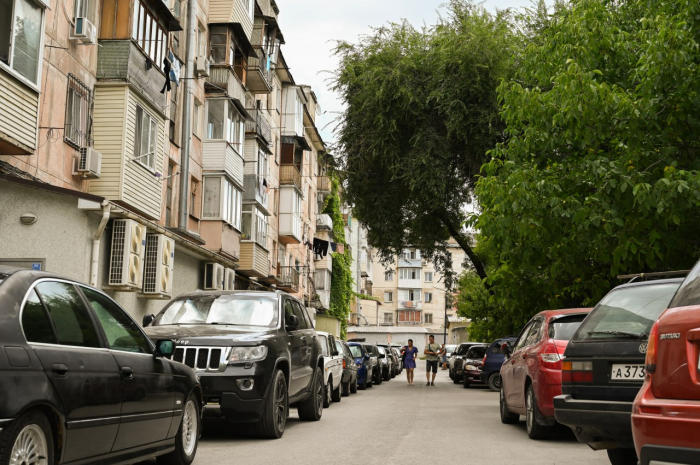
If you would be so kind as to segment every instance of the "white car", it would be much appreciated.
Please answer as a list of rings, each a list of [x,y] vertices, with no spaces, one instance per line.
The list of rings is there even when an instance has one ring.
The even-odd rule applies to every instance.
[[[323,331],[317,331],[319,341],[321,345],[324,358],[324,383],[325,389],[324,402],[323,404],[325,408],[329,407],[332,402],[340,402],[342,393],[341,387],[343,368],[343,356],[338,353],[335,341],[335,336]]]

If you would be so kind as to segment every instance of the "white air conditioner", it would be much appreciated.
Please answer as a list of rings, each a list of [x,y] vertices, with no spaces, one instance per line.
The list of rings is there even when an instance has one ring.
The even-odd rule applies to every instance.
[[[175,244],[173,239],[161,234],[151,234],[147,236],[145,249],[144,272],[143,286],[142,290],[144,294],[168,297],[172,295],[174,252]]]
[[[204,284],[204,290],[223,290],[224,282],[224,267],[217,263],[205,263]]]
[[[208,59],[204,56],[196,57],[196,61],[195,65],[196,69],[196,73],[200,76],[208,77],[210,74],[210,63]]]
[[[93,44],[97,42],[96,32],[96,28],[87,18],[81,17],[77,17],[73,26],[71,37],[71,39],[78,40],[84,43]]]
[[[226,268],[225,271],[224,286],[224,290],[230,291],[234,290],[235,284],[235,273],[234,269],[228,268]]]
[[[80,147],[78,156],[74,160],[73,175],[79,175],[85,178],[100,178],[101,172],[102,154],[91,147]]]
[[[116,219],[113,224],[111,251],[108,284],[112,286],[126,287],[132,289],[140,289],[142,285],[142,280],[147,228],[133,220],[127,219]]]

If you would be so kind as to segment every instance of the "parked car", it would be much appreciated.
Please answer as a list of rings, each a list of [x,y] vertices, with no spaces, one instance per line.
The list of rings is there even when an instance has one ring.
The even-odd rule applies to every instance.
[[[655,463],[694,464],[700,463],[700,446],[698,442],[700,435],[700,385],[698,381],[700,342],[700,262],[694,268],[680,287],[666,310],[651,330],[646,357],[646,376],[645,381],[633,404],[632,415],[632,430],[636,449],[641,465],[649,465]]]
[[[481,377],[481,368],[483,365],[483,360],[489,347],[488,345],[484,344],[480,345],[474,345],[470,347],[465,356],[462,365],[462,380],[464,388],[468,388],[473,384],[483,384]]]
[[[341,385],[343,373],[343,358],[337,348],[335,342],[335,337],[327,332],[317,331],[319,341],[321,345],[324,361],[324,408],[330,407],[331,402],[340,402],[342,398]]]
[[[562,369],[562,394],[554,399],[555,415],[558,422],[571,427],[579,441],[587,443],[595,450],[606,449],[611,463],[620,464],[636,463],[637,459],[632,436],[631,422],[632,404],[640,389],[645,376],[645,354],[647,350],[648,335],[654,322],[667,307],[682,280],[678,279],[661,280],[629,283],[616,287],[602,299],[577,330],[566,349]]]
[[[522,330],[516,342],[503,344],[502,350],[507,358],[501,369],[500,414],[502,423],[518,423],[521,414],[526,416],[526,430],[530,439],[543,439],[548,437],[555,422],[553,398],[562,393],[562,358],[568,342],[592,309],[545,310],[534,316]]]
[[[397,366],[397,375],[400,375],[403,371],[404,368],[403,363],[403,359],[401,353],[401,346],[395,345],[392,344],[392,350],[394,354],[398,361]]]
[[[318,421],[322,417],[324,392],[324,359],[320,341],[304,305],[294,297],[282,292],[242,291],[202,291],[175,297],[157,316],[147,315],[144,319],[147,334],[154,338],[175,339],[177,346],[173,358],[194,369],[200,379],[203,391],[206,417],[222,417],[231,422],[252,423],[258,435],[267,438],[278,438],[283,435],[289,407],[297,407],[300,419],[307,421]]]
[[[470,342],[466,342],[458,345],[451,355],[448,360],[448,370],[449,377],[453,380],[455,384],[462,382],[462,362],[468,351],[471,347],[482,344],[480,343]],[[457,368],[459,365],[459,373],[457,373]]]
[[[389,378],[384,380],[394,379],[399,372],[400,357],[396,355],[392,347],[388,344],[379,344],[379,346],[383,348],[387,356],[390,361],[390,368],[391,366]]]
[[[371,358],[371,354],[368,352],[363,344],[356,342],[348,342],[348,346],[351,352],[358,369],[357,370],[357,380],[359,389],[363,390],[368,387],[372,387],[373,381],[373,368]]]
[[[335,343],[337,349],[343,360],[343,371],[341,385],[342,396],[348,396],[352,393],[356,393],[358,385],[357,374],[358,368],[354,358],[346,342],[341,340],[336,339]]]
[[[512,342],[516,340],[516,337],[512,336],[498,339],[491,343],[484,357],[481,369],[480,380],[489,387],[492,392],[500,392],[501,383],[500,370],[502,365],[505,360],[505,356],[501,351],[502,345],[507,342]]]
[[[383,382],[382,373],[382,368],[379,356],[379,352],[377,346],[369,343],[365,343],[364,347],[367,353],[369,354],[372,367],[372,385],[379,385]]]
[[[189,464],[194,460],[201,431],[202,392],[194,371],[181,364],[168,360],[175,347],[170,339],[152,342],[124,310],[107,295],[89,286],[45,272],[18,269],[0,266],[0,339],[4,348],[0,350],[0,419],[0,464],[55,464],[72,462],[112,464],[158,456],[158,463]],[[127,421],[129,428],[118,427]]]
[[[393,377],[391,376],[393,369],[393,362],[392,357],[390,353],[385,347],[381,346],[376,346],[379,354],[378,356],[381,369],[381,377],[384,381],[388,381]]]

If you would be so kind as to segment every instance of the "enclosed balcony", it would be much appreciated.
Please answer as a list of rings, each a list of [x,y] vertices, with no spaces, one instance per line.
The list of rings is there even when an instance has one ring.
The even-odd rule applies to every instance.
[[[240,24],[234,23],[232,24],[223,24],[211,25],[210,32],[210,58],[211,62],[209,75],[205,82],[205,88],[208,94],[218,94],[222,93],[238,102],[242,107],[245,101],[247,78],[248,56],[254,55],[255,51],[246,36]]]
[[[252,205],[244,205],[242,215],[242,229],[240,250],[239,272],[245,275],[253,277],[267,277],[269,266],[269,254],[267,248],[267,237],[268,225],[266,217]]]
[[[266,145],[271,145],[273,141],[272,138],[272,130],[270,125],[265,117],[264,111],[257,109],[247,110],[251,117],[251,120],[247,121],[245,129],[247,137],[257,137]]]
[[[329,195],[331,191],[331,187],[332,187],[330,178],[327,176],[318,176],[317,181],[317,189],[319,194]]]
[[[399,288],[406,289],[420,289],[422,286],[421,279],[421,268],[399,268]]]
[[[422,324],[422,311],[418,310],[397,310],[397,321],[399,325],[413,325]]]
[[[278,273],[277,277],[280,283],[278,287],[283,290],[292,293],[296,293],[299,291],[300,273],[295,267],[291,266],[282,266],[278,268]]]
[[[254,203],[257,208],[263,212],[265,216],[271,216],[268,207],[269,196],[268,187],[268,181],[264,178],[256,174],[246,174],[244,177],[244,186],[243,203]]]
[[[279,216],[279,229],[278,234],[280,243],[287,244],[297,244],[301,243],[302,233],[302,200],[300,192],[295,188],[291,186],[281,186],[280,191]]]
[[[399,300],[398,303],[399,308],[404,309],[421,309],[422,307],[422,301],[418,300]]]
[[[329,214],[321,214],[317,216],[316,225],[318,230],[333,231],[333,222]]]
[[[291,164],[281,164],[279,172],[279,179],[280,185],[291,185],[301,190],[302,186],[302,178],[301,174],[299,170],[295,165]]]

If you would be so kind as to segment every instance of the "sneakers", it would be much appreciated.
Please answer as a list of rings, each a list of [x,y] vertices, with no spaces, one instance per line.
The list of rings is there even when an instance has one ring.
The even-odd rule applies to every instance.
[[[426,386],[430,386],[431,384],[432,383],[428,382],[427,381]]]
[[[435,386],[434,382],[433,382],[429,385],[434,386]]]

